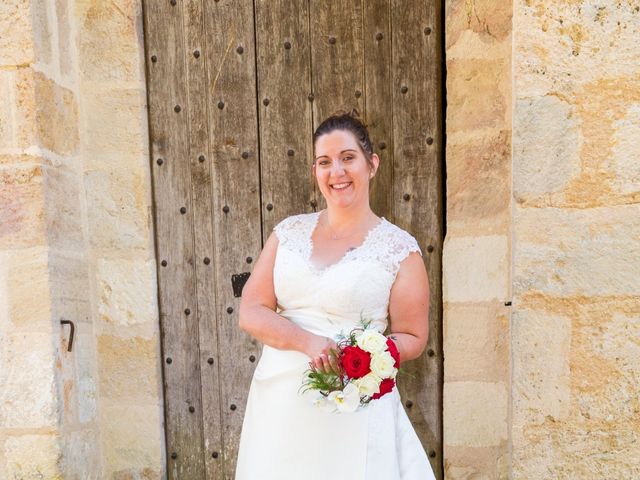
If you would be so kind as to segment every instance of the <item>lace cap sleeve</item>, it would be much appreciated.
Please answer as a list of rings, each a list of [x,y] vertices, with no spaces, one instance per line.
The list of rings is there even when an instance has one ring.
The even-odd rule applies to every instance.
[[[407,254],[415,251],[418,252],[421,256],[423,255],[421,250],[417,241],[413,236],[409,235],[410,238],[409,243],[407,246]]]
[[[300,214],[287,217],[282,220],[277,224],[273,228],[281,244],[287,244],[291,248],[300,249],[303,242],[304,233],[309,226],[310,218],[309,214]]]
[[[422,257],[422,252],[416,239],[412,235],[405,231],[398,228],[394,233],[394,241],[390,243],[389,250],[389,254],[393,275],[397,274],[401,263],[411,252],[418,252]]]
[[[274,226],[273,230],[278,238],[279,242],[283,242],[286,238],[286,232],[288,229],[291,222],[291,217],[286,217]]]

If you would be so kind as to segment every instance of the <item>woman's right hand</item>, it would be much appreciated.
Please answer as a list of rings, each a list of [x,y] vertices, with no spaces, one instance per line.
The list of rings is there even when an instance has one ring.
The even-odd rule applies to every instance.
[[[313,334],[312,338],[309,342],[306,353],[312,359],[309,363],[311,368],[324,373],[340,373],[340,366],[335,355],[337,348],[336,342],[330,338]]]

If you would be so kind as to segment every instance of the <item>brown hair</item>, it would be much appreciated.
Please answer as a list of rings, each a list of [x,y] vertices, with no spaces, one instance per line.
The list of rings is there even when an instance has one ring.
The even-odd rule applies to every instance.
[[[357,141],[370,167],[373,168],[373,164],[371,158],[373,154],[373,150],[366,125],[359,119],[359,115],[356,109],[353,109],[349,112],[341,110],[336,112],[324,120],[316,129],[313,135],[313,142],[314,150],[318,138],[323,135],[330,133],[336,130],[344,130],[353,134]]]

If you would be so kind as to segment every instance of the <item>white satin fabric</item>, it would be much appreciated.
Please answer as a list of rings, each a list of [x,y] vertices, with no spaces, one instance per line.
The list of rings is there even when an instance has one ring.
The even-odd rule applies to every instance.
[[[310,358],[301,352],[278,350],[265,345],[253,376],[248,397],[240,442],[235,480],[325,480],[329,478],[351,480],[430,480],[435,478],[426,454],[405,412],[397,389],[361,410],[345,414],[323,412],[311,404],[308,394],[301,394],[301,386]],[[412,251],[421,252],[414,237],[384,219],[372,229],[359,247],[349,252],[338,262],[322,270],[315,268],[310,261],[312,247],[311,234],[317,224],[319,212],[288,217],[275,227],[279,242],[274,269],[274,284],[279,314],[303,328],[317,334],[332,337],[340,333],[347,333],[364,318],[373,320],[373,325],[381,331],[387,328],[389,293],[401,261]]]

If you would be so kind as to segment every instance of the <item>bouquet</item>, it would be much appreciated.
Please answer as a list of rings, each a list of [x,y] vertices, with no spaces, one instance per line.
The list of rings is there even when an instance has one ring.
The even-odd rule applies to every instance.
[[[392,339],[387,337],[374,328],[370,328],[370,322],[366,322],[354,329],[347,336],[341,335],[336,341],[338,348],[332,352],[336,359],[339,371],[324,372],[312,368],[306,371],[303,383],[303,393],[310,390],[316,392],[312,402],[324,411],[345,413],[352,412],[385,395],[393,390],[397,373],[400,366],[400,358],[398,349]]]

